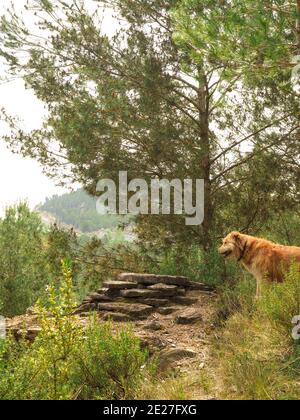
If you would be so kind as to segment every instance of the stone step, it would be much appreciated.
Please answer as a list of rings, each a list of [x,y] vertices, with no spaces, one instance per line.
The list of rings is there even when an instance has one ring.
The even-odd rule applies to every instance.
[[[171,301],[176,304],[185,306],[189,306],[194,304],[198,302],[198,299],[196,298],[187,297],[183,296],[176,296],[172,298],[171,297]]]
[[[161,283],[157,283],[159,284],[152,285],[147,287],[148,290],[156,291],[167,297],[173,296],[177,295],[178,291],[178,287],[174,285],[169,285]]]
[[[42,328],[38,326],[31,326],[27,328],[25,327],[26,328],[22,329],[16,327],[8,328],[7,331],[8,333],[12,334],[17,341],[22,340],[26,340],[32,343],[33,343],[42,330]]]
[[[151,274],[126,273],[123,273],[118,276],[118,280],[124,282],[133,282],[141,284],[150,285],[159,284],[164,283],[162,284],[181,286],[188,286],[189,281],[186,277],[176,276],[166,276]]]
[[[122,290],[119,295],[125,298],[134,298],[132,299],[141,298],[158,298],[156,299],[170,298],[176,296],[176,290],[159,290],[139,289],[133,289],[129,290]]]
[[[104,288],[108,289],[117,290],[132,289],[137,287],[137,283],[136,282],[122,281],[107,281],[103,283]]]
[[[116,289],[102,288],[103,289],[99,289],[98,292],[99,294],[104,295],[110,298],[110,299],[114,299],[118,297],[119,297],[120,291],[120,289]]]
[[[81,305],[75,310],[74,315],[75,315],[88,312],[95,311],[97,310],[97,304],[95,303],[85,303]]]
[[[172,314],[180,309],[179,307],[158,307],[156,311],[160,314],[164,316],[166,316]]]
[[[107,288],[102,287],[102,288],[97,291],[98,294],[102,294],[106,295],[109,291],[109,289]]]
[[[178,288],[177,292],[177,296],[185,296],[186,294],[186,289],[184,288]]]
[[[85,299],[83,302],[83,304],[89,303],[102,302],[110,302],[113,300],[108,296],[103,294],[97,293],[90,293]]]
[[[181,324],[185,325],[189,324],[193,324],[197,322],[202,321],[203,319],[202,315],[198,309],[189,308],[180,313],[176,316],[175,321],[177,324]]]
[[[144,299],[142,298],[138,298],[137,301],[139,303],[151,306],[156,308],[163,307],[169,304],[170,303],[169,299],[164,299],[148,298]]]
[[[130,316],[123,313],[113,312],[109,312],[105,313],[102,319],[105,321],[124,322],[129,322],[133,320]]]
[[[98,306],[98,311],[112,312],[124,314],[128,315],[133,318],[136,319],[144,319],[148,317],[153,311],[153,307],[147,305],[139,304],[123,303],[117,302],[113,302],[111,303],[99,303]]]

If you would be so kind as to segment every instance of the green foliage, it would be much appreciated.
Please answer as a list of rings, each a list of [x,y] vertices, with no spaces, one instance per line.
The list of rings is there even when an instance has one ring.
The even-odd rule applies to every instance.
[[[72,276],[69,264],[65,260],[62,265],[63,275],[59,292],[53,285],[47,288],[47,304],[45,308],[39,304],[37,310],[40,322],[41,331],[32,345],[22,341],[18,344],[11,338],[5,343],[0,353],[0,398],[12,400],[22,399],[29,400],[34,399],[45,400],[129,398],[133,395],[140,383],[147,358],[147,353],[141,350],[139,340],[135,338],[129,329],[124,329],[114,333],[111,324],[98,324],[97,318],[91,318],[85,331],[72,314],[74,310],[75,304],[72,282]]]
[[[80,391],[77,398],[84,399],[128,399],[133,398],[136,388],[142,378],[143,371],[147,358],[147,352],[141,351],[140,343],[138,339],[134,337],[132,332],[129,327],[114,333],[111,324],[98,325],[96,319],[93,318],[85,334],[85,339],[76,355],[76,364],[73,372],[71,376],[71,380]]]
[[[144,267],[143,258],[136,246],[123,242],[124,237],[122,231],[117,231],[117,235],[109,234],[104,240],[105,244],[100,239],[87,237],[83,238],[77,236],[73,229],[68,230],[60,228],[56,225],[51,226],[47,229],[43,226],[38,214],[29,210],[26,204],[21,205],[7,209],[6,216],[0,222],[0,305],[1,313],[10,317],[23,314],[29,307],[36,303],[37,299],[43,297],[45,288],[50,282],[58,287],[61,270],[61,259],[67,259],[71,260],[77,299],[82,300],[88,292],[98,289],[103,281],[122,271],[143,271]]]
[[[49,175],[68,180],[70,176],[81,183],[89,193],[96,196],[96,183],[102,178],[117,179],[119,170],[128,170],[129,178],[205,179],[205,220],[202,227],[185,227],[184,217],[156,217],[138,218],[140,239],[155,246],[163,244],[168,250],[170,240],[177,246],[187,246],[193,241],[207,251],[217,237],[230,227],[248,230],[266,223],[268,216],[265,211],[279,198],[278,212],[295,202],[297,181],[295,175],[299,153],[297,134],[299,123],[298,97],[292,91],[290,58],[295,54],[295,6],[293,1],[262,1],[163,0],[147,2],[143,0],[97,0],[93,15],[83,1],[73,2],[35,0],[33,9],[28,9],[27,16],[31,21],[30,31],[17,13],[11,12],[1,19],[1,55],[8,66],[9,77],[15,74],[22,77],[38,98],[46,104],[49,112],[43,127],[30,133],[22,131],[16,121],[4,112],[3,118],[11,129],[11,136],[4,137],[13,149],[39,160]],[[87,202],[84,219],[79,222],[80,209],[76,206],[63,214],[64,219],[74,222],[84,230],[97,227],[98,223]],[[102,6],[112,8],[116,16],[126,23],[110,37],[102,30]],[[267,178],[268,183],[252,206],[252,199]],[[52,153],[53,141],[59,146],[59,157]],[[276,177],[272,177],[274,166],[280,169]],[[45,33],[40,37],[40,27]],[[111,223],[103,218],[101,223]]]
[[[183,253],[181,248],[174,247],[163,255],[158,263],[153,270],[161,274],[172,275],[180,275],[185,276],[195,281],[203,282],[212,286],[219,286],[229,279],[235,276],[237,269],[235,264],[229,263],[225,265],[225,263],[218,253],[217,248],[217,244],[214,244],[205,254],[199,245],[198,247],[194,245],[186,249],[184,253]]]
[[[80,189],[74,192],[60,196],[56,196],[46,199],[46,201],[40,208],[40,210],[49,213],[57,218],[61,222],[65,224],[70,225],[84,233],[96,232],[101,229],[106,229],[117,228],[118,226],[128,224],[131,219],[130,217],[107,215],[99,215],[96,209],[96,202],[97,198],[89,196],[84,190]]]
[[[280,213],[276,213],[273,217],[269,219],[268,224],[264,230],[266,229],[268,233],[263,232],[262,235],[269,237],[272,241],[286,245],[300,245],[300,220],[299,213],[296,208],[295,209]]]
[[[64,259],[68,259],[74,261],[78,253],[79,245],[77,237],[73,229],[69,230],[65,230],[60,228],[55,224],[50,227],[46,235],[45,257],[49,268],[50,273],[52,278],[59,278],[61,271],[61,261]],[[74,273],[74,266],[73,271]]]
[[[222,1],[216,8],[211,0],[182,0],[174,11],[173,15],[177,28],[176,38],[179,44],[183,47],[189,43],[194,46],[193,53],[199,61],[208,60],[215,61],[226,66],[224,77],[227,78],[239,74],[253,86],[257,86],[263,79],[274,78],[286,70],[290,71],[289,67],[292,55],[297,55],[294,32],[297,13],[295,1],[275,0],[264,2],[257,0],[246,0]]]
[[[44,236],[43,227],[38,215],[30,211],[26,204],[20,204],[7,210],[4,219],[0,221],[0,292],[3,314],[9,316],[23,313],[27,308],[33,304],[39,295],[41,290],[49,282],[49,277],[46,263],[43,252],[43,240]]]

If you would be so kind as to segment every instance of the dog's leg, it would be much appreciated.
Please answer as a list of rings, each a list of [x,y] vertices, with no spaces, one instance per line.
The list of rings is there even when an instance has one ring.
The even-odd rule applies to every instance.
[[[255,295],[256,300],[259,300],[261,297],[261,287],[262,279],[260,278],[256,278],[257,287],[256,288],[256,297]]]

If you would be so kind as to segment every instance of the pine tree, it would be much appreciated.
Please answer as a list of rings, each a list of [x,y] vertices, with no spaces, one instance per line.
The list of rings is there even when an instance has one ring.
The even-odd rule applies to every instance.
[[[284,184],[288,195],[292,195],[297,167],[297,140],[295,135],[299,125],[297,114],[298,101],[291,87],[289,58],[293,52],[290,47],[296,41],[291,22],[295,17],[295,5],[290,2],[255,2],[255,10],[249,1],[235,2],[203,0],[128,0],[94,1],[93,13],[85,7],[86,2],[78,0],[68,2],[33,0],[27,12],[35,15],[36,25],[41,31],[32,32],[14,12],[2,19],[1,29],[2,39],[1,55],[9,66],[10,74],[23,77],[26,83],[47,106],[49,114],[43,128],[28,134],[18,129],[6,140],[24,154],[35,157],[43,164],[50,175],[61,175],[81,182],[90,193],[94,194],[97,181],[102,178],[117,178],[119,170],[127,170],[130,178],[203,178],[205,182],[205,221],[201,227],[186,227],[178,216],[141,218],[139,232],[143,240],[170,244],[174,242],[197,242],[207,249],[219,234],[230,226],[247,230],[258,218],[260,211],[239,215],[231,205],[237,191],[241,201],[249,204],[248,191],[254,192],[263,177],[271,172],[282,181],[283,165],[288,165],[289,181]],[[113,36],[107,36],[101,28],[104,6],[110,6],[121,25]],[[265,191],[260,200],[271,200],[277,185],[272,182],[272,189]],[[267,172],[260,173],[257,166],[262,158]],[[280,67],[276,64],[284,57],[288,64]],[[266,162],[278,165],[278,174]],[[16,122],[8,117],[12,128],[16,128]]]

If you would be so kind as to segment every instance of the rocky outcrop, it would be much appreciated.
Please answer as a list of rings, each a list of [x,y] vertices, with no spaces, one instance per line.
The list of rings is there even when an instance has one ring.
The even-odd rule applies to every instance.
[[[123,273],[118,276],[118,280],[126,282],[126,281],[135,282],[139,284],[150,285],[154,285],[160,283],[171,285],[184,286],[188,286],[189,281],[186,277],[174,276],[165,276],[150,274],[125,273]]]
[[[79,307],[75,311],[77,321],[79,326],[85,327],[92,312],[96,312],[99,322],[110,321],[117,323],[130,322],[134,324],[134,330],[138,337],[154,352],[155,348],[161,350],[171,350],[170,354],[161,354],[162,358],[169,359],[168,363],[172,364],[171,360],[177,363],[181,363],[180,356],[189,358],[190,356],[182,346],[189,347],[190,337],[194,340],[198,333],[198,328],[202,329],[208,324],[206,311],[202,306],[208,307],[208,302],[212,301],[213,294],[206,285],[190,282],[186,277],[163,276],[144,274],[125,274],[119,275],[117,281],[106,281],[98,291],[88,294]],[[7,329],[18,339],[25,337],[32,342],[41,330],[34,308],[30,308],[27,314],[7,321]],[[180,351],[176,353],[174,346],[178,350],[178,345]],[[161,364],[167,364],[165,359]]]
[[[98,304],[97,309],[100,312],[111,312],[116,313],[125,314],[129,316],[133,319],[145,319],[153,312],[153,308],[150,306],[141,304],[133,303],[127,303],[113,302],[111,303],[102,303]]]
[[[114,289],[118,290],[129,289],[134,289],[137,285],[137,283],[135,282],[129,282],[113,281],[109,281],[103,283],[104,288],[110,289],[114,290]]]
[[[151,306],[155,308],[159,308],[164,307],[169,304],[169,300],[167,299],[148,298],[140,298],[136,299],[138,303],[140,303]]]
[[[77,309],[75,320],[80,328],[87,328],[90,324],[90,316],[93,311],[93,319],[100,323],[108,321],[112,322],[113,331],[120,331],[120,323],[130,323],[135,335],[139,338],[142,345],[157,362],[161,373],[177,370],[186,373],[204,367],[209,361],[209,343],[208,338],[215,329],[213,323],[215,308],[215,294],[212,289],[199,283],[190,282],[187,278],[179,277],[136,274],[123,274],[115,281],[105,282],[99,290],[88,295]],[[25,338],[32,342],[41,330],[35,308],[30,308],[26,315],[7,320],[7,332],[11,332],[18,339]]]
[[[199,290],[209,293],[208,287],[202,284],[189,281],[186,277],[176,276],[163,276],[151,274],[123,273],[119,275],[116,281],[106,281],[98,292],[89,294],[76,311],[76,314],[83,314],[84,317],[90,311],[96,311],[101,314],[107,319],[112,313],[111,318],[116,321],[133,320],[145,319],[154,312],[164,315],[168,315],[179,310],[183,306],[190,306],[197,303],[198,299],[187,295],[192,291]]]

